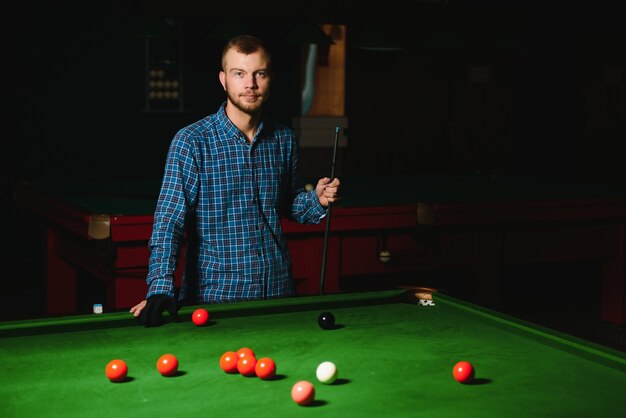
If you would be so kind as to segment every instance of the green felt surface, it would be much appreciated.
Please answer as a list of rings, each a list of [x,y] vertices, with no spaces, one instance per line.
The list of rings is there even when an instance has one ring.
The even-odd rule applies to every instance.
[[[303,297],[280,300],[207,306],[212,316],[209,326],[198,328],[189,319],[194,306],[181,310],[182,322],[166,324],[156,329],[136,326],[127,312],[0,323],[0,351],[3,361],[0,377],[0,416],[5,417],[154,417],[173,416],[198,417],[344,417],[407,417],[426,416],[449,417],[482,417],[575,416],[618,417],[626,408],[626,355],[471,305],[445,295],[436,295],[436,306],[426,307],[404,301],[398,291]],[[274,358],[278,374],[274,381],[226,374],[218,367],[221,353],[250,346],[258,355]],[[299,380],[310,380],[316,387],[316,403],[305,408],[296,404],[290,398],[291,387]],[[461,385],[452,378],[452,366],[459,360],[470,360],[476,368],[476,384]],[[129,378],[123,383],[110,383],[103,372],[108,361],[114,358],[124,359],[129,367]],[[155,360],[166,352],[178,356],[181,374],[168,378],[158,375]],[[321,361],[333,361],[339,369],[339,379],[330,386],[316,381],[315,370]],[[328,331],[319,328],[316,319],[320,310],[332,309],[340,328]]]

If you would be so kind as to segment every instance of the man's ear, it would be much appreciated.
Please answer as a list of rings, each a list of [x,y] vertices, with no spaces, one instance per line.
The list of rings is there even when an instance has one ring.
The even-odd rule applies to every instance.
[[[226,76],[226,75],[224,71],[220,71],[219,74],[219,78],[220,82],[222,85],[224,90],[226,90],[225,84]]]

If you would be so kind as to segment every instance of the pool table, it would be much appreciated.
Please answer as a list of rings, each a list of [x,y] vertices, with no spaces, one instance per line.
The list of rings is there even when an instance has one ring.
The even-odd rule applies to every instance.
[[[321,270],[327,219],[318,225],[301,225],[285,220],[283,224],[293,261],[293,269],[298,295],[311,295],[364,289],[365,282],[374,278],[384,287],[415,281],[429,286],[426,271],[460,271],[458,282],[473,291],[476,303],[496,308],[501,305],[505,269],[544,263],[588,262],[597,264],[602,273],[592,281],[599,282],[597,295],[586,295],[601,300],[601,319],[620,324],[626,323],[626,190],[616,187],[570,183],[560,180],[533,177],[465,172],[406,176],[342,176],[342,200],[334,206],[331,214],[324,275]],[[159,186],[159,181],[76,182],[45,182],[17,185],[14,200],[44,226],[46,241],[47,312],[53,315],[76,312],[75,292],[77,271],[85,271],[107,284],[107,310],[128,308],[145,295],[145,280],[148,258],[147,241],[151,233],[152,217]]]
[[[529,323],[439,292],[430,293],[434,306],[421,306],[412,289],[343,293],[217,305],[202,305],[211,313],[208,325],[199,328],[189,319],[196,306],[182,307],[178,323],[168,320],[162,327],[150,328],[139,327],[127,312],[43,318],[0,323],[0,345],[3,361],[0,377],[0,416],[5,418],[34,416],[59,417],[260,417],[407,417],[426,416],[449,417],[618,417],[626,410],[626,354]],[[258,357],[271,357],[278,367],[275,379],[267,380],[223,372],[218,361],[224,352],[248,346]],[[291,387],[302,379],[314,384],[315,400],[310,406],[300,406],[291,399]],[[114,358],[125,360],[129,369],[127,378],[118,384],[108,381],[104,366]],[[159,375],[155,361],[164,353],[174,354],[179,362],[178,373],[170,378]],[[459,361],[471,361],[476,371],[472,384],[462,384],[453,379],[452,368]],[[338,368],[338,379],[330,385],[317,382],[315,370],[322,361],[332,361]],[[323,310],[329,310],[335,315],[337,327],[328,331],[318,327],[317,316]]]

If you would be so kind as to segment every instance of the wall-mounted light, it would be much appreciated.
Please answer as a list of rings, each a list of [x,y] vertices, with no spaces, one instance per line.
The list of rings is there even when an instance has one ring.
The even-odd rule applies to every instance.
[[[143,40],[144,46],[144,103],[143,110],[148,112],[159,111],[183,111],[183,58],[182,51],[183,23],[175,19],[154,18],[156,19],[139,19],[134,25],[131,31],[132,35]]]

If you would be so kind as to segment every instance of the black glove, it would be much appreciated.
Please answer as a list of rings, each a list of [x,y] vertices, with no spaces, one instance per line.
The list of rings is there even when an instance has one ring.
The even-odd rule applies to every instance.
[[[161,294],[151,296],[147,299],[147,303],[138,318],[140,323],[148,327],[153,327],[160,326],[164,321],[162,314],[166,309],[174,321],[178,321],[178,307],[175,299],[167,295]]]

